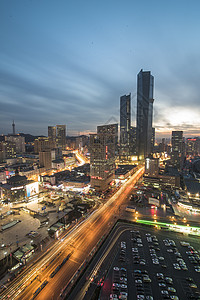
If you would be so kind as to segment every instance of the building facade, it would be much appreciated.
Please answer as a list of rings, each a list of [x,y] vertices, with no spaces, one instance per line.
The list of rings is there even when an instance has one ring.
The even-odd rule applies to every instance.
[[[9,136],[5,136],[5,141],[6,141],[10,142],[15,143],[16,147],[16,153],[19,154],[25,153],[25,137],[18,135],[7,135]]]
[[[183,131],[172,131],[172,150],[171,155],[172,165],[178,169],[180,169],[183,163],[184,155],[184,150],[183,135]]]
[[[98,191],[104,191],[108,189],[110,184],[115,177],[115,159],[116,137],[117,133],[116,130],[119,126],[116,124],[109,125],[97,126],[97,134],[91,134],[90,137],[90,179],[91,187],[95,188]]]
[[[127,95],[124,95],[120,97],[120,149],[122,154],[129,155],[130,145],[130,137],[131,119],[131,94]]]
[[[52,141],[56,142],[56,126],[48,126],[48,139],[49,137]]]
[[[55,148],[56,146],[56,142],[51,139],[52,138],[46,137],[40,137],[37,139],[35,139],[34,144],[34,152],[37,153],[44,151],[47,151]]]
[[[154,77],[152,76],[150,71],[145,71],[141,70],[137,77],[137,153],[139,159],[143,159],[147,157],[152,151],[152,130],[153,110],[153,106],[154,98],[153,100],[154,81]]]
[[[56,125],[57,133],[57,143],[58,147],[59,147],[63,150],[67,149],[66,148],[66,125]]]

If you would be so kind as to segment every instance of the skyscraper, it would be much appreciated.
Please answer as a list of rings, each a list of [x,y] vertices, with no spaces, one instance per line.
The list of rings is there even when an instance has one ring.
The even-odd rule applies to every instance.
[[[105,191],[109,186],[110,182],[114,179],[115,175],[115,153],[116,137],[117,133],[116,129],[118,128],[117,124],[113,124],[109,125],[97,126],[97,134],[91,134],[90,137],[90,182],[92,187],[99,191]]]
[[[181,167],[183,162],[184,156],[184,150],[183,135],[183,131],[172,131],[172,150],[171,157],[173,166],[178,168],[179,170]]]
[[[137,79],[137,153],[140,160],[148,156],[152,151],[152,129],[153,109],[153,104],[154,100],[153,97],[154,81],[154,77],[152,76],[150,71],[145,71],[141,70],[138,74]]]
[[[130,141],[130,136],[131,118],[131,94],[127,95],[124,95],[120,97],[120,145],[121,153],[123,153],[129,155]]]
[[[56,126],[48,126],[48,139],[49,137],[52,141],[56,142]]]
[[[62,150],[65,150],[66,148],[66,125],[56,125],[57,131],[57,141],[58,147],[62,148]]]

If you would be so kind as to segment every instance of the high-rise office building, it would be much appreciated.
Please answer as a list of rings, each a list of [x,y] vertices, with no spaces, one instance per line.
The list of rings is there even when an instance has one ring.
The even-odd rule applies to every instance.
[[[56,126],[48,126],[48,138],[52,139],[52,141],[56,142]]]
[[[120,144],[122,147],[125,146],[129,145],[129,137],[131,122],[131,94],[127,95],[125,95],[120,97]]]
[[[130,148],[130,142],[131,138],[130,136],[131,130],[130,132],[131,126],[131,94],[127,94],[129,95],[124,95],[120,97],[120,143],[119,154],[120,158],[126,157],[127,158],[130,154],[131,149]]]
[[[152,130],[153,108],[153,104],[154,100],[153,97],[154,81],[154,77],[152,76],[150,71],[145,71],[141,70],[137,76],[137,152],[139,159],[146,158],[152,151]]]
[[[66,125],[56,125],[57,131],[57,143],[58,147],[59,147],[63,150],[67,149],[66,148]]]
[[[103,191],[107,190],[111,182],[115,177],[115,157],[116,137],[117,133],[116,131],[118,128],[117,124],[113,124],[109,125],[97,126],[97,134],[91,134],[90,137],[90,182],[92,187],[99,191]]]
[[[171,157],[173,166],[179,169],[181,168],[183,162],[184,156],[184,150],[183,135],[183,131],[172,131],[172,148]]]
[[[131,126],[130,131],[130,155],[132,155],[136,156],[136,127]]]

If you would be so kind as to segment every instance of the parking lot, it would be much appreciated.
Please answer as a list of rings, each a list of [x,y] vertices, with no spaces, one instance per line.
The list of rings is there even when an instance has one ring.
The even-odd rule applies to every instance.
[[[128,229],[123,233],[118,241],[116,246],[118,250],[101,291],[101,299],[147,299],[151,300],[172,299],[176,300],[195,299],[200,299],[200,240],[197,238],[185,236],[181,234],[133,225],[133,229]]]

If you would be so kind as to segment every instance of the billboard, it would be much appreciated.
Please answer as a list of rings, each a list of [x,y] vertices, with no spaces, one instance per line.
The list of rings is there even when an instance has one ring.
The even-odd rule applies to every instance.
[[[39,186],[38,182],[36,182],[26,185],[26,189],[27,197],[33,196],[34,195],[38,193],[39,193]]]
[[[155,198],[149,197],[149,204],[154,205],[159,207],[160,205],[160,201],[159,200]]]

